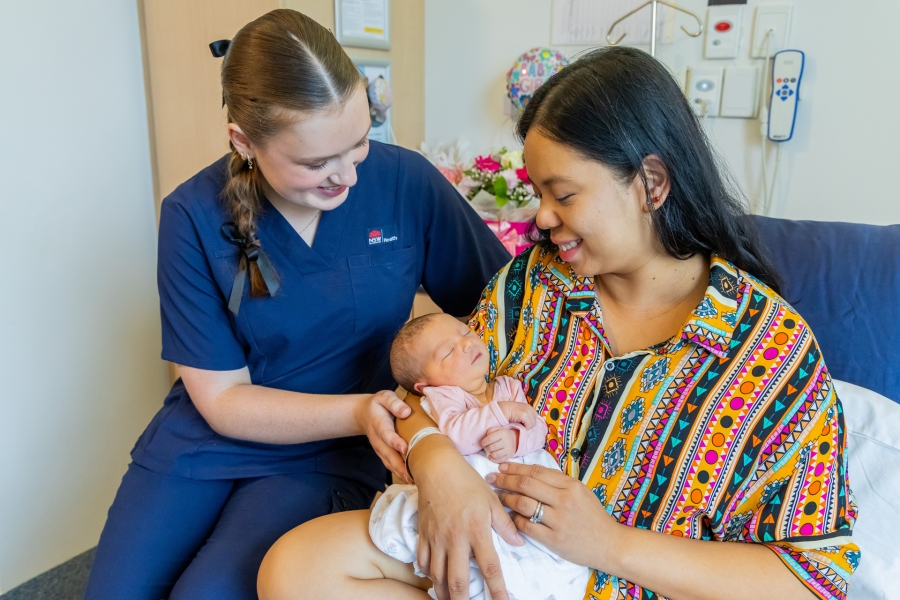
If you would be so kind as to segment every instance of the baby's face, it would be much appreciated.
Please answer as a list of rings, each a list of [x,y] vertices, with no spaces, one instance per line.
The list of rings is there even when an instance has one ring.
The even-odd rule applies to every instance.
[[[464,324],[449,315],[441,315],[428,324],[415,344],[415,350],[423,360],[422,372],[425,386],[457,386],[469,392],[475,392],[482,388],[489,370],[489,361],[488,350],[482,339]]]

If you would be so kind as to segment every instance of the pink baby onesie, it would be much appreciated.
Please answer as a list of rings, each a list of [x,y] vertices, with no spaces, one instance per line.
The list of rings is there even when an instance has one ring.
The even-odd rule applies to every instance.
[[[498,376],[495,381],[492,401],[484,405],[474,396],[455,386],[424,387],[423,391],[427,404],[424,408],[437,423],[441,432],[449,437],[464,456],[474,454],[482,451],[481,440],[485,437],[487,429],[498,426],[519,431],[518,447],[514,456],[522,456],[544,448],[548,429],[546,423],[540,415],[536,415],[536,425],[529,430],[521,423],[508,421],[496,403],[503,401],[528,403],[519,380],[506,376]]]

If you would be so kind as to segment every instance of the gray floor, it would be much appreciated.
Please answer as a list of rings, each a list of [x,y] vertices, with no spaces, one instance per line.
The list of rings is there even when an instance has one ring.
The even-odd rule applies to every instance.
[[[0,596],[0,600],[82,600],[95,550],[92,549],[48,571]]]

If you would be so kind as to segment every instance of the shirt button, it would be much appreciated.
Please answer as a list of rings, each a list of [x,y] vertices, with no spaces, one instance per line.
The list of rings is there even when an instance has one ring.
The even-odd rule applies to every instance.
[[[614,361],[612,360],[608,360],[605,365],[605,369],[608,371],[612,371],[615,367]]]
[[[580,450],[576,448],[577,449],[572,449],[570,452],[572,459],[577,461],[582,456],[582,452]]]

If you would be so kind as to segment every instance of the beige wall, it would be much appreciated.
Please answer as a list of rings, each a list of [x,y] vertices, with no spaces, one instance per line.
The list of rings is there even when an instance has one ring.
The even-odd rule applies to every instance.
[[[140,8],[143,19],[143,43],[150,115],[156,195],[159,201],[181,183],[223,155],[228,149],[225,128],[225,112],[221,105],[221,87],[219,81],[221,61],[211,55],[208,45],[212,41],[231,38],[244,24],[277,7],[277,0],[140,0]]]
[[[225,112],[221,107],[220,60],[212,57],[207,46],[210,42],[231,37],[246,23],[271,10],[281,7],[299,10],[334,31],[334,0],[141,0],[140,6],[143,19],[145,59],[152,119],[152,131],[157,200],[161,200],[179,184],[224,154],[228,149],[225,131]],[[393,126],[399,145],[416,148],[424,138],[424,2],[420,0],[391,0],[391,51],[346,48],[350,56],[373,56],[391,59],[394,97]]]

